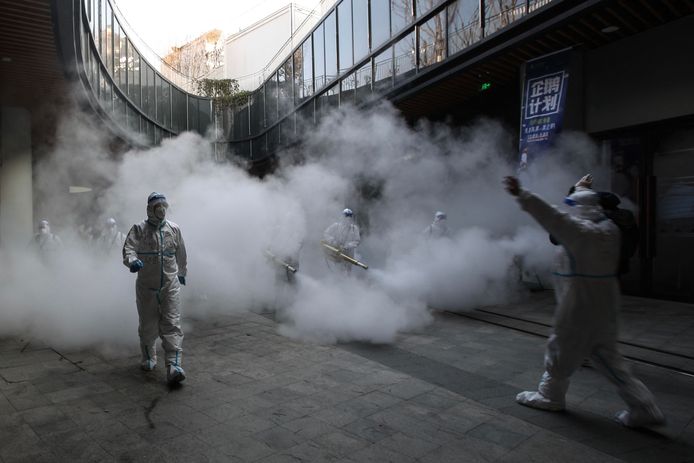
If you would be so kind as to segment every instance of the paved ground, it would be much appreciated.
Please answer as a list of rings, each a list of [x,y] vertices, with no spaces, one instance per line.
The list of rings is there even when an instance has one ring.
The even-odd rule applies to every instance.
[[[355,343],[332,346],[306,344],[278,336],[272,317],[254,314],[220,317],[205,322],[190,320],[192,327],[185,339],[187,379],[183,388],[167,389],[162,368],[146,374],[137,369],[137,358],[109,357],[91,351],[59,352],[34,340],[0,339],[0,461],[11,462],[141,461],[230,462],[252,461],[269,462],[447,462],[490,461],[595,462],[622,461],[694,462],[694,378],[647,364],[634,363],[634,371],[654,391],[669,420],[667,426],[654,430],[634,431],[623,428],[609,419],[623,405],[610,384],[589,367],[578,371],[570,389],[567,413],[547,413],[519,406],[512,400],[518,391],[534,387],[542,370],[543,337],[449,313],[438,313],[433,324],[422,331],[401,336],[395,345],[379,346]],[[694,306],[630,298],[626,301],[625,334],[642,342],[662,342],[654,347],[691,348]],[[524,304],[489,309],[545,322],[551,311],[551,297],[540,293]],[[670,346],[675,330],[682,342]],[[665,312],[680,314],[667,322]]]

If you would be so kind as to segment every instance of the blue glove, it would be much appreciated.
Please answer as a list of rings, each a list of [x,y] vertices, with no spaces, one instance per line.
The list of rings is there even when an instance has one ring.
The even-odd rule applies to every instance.
[[[137,259],[130,264],[130,271],[131,273],[135,273],[142,269],[144,266],[143,262],[141,260]]]
[[[181,285],[186,285],[186,281],[184,276],[178,275],[178,279]]]

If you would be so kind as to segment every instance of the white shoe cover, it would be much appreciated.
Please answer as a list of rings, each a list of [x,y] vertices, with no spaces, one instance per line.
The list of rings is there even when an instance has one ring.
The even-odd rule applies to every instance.
[[[657,407],[650,411],[642,410],[624,410],[620,411],[614,416],[614,420],[627,427],[635,428],[660,425],[665,423],[665,418],[662,412]]]
[[[562,402],[555,402],[548,399],[538,392],[536,391],[525,391],[520,393],[516,396],[516,400],[519,404],[538,409],[549,411],[563,411],[566,405]]]
[[[169,364],[167,371],[167,380],[169,384],[176,384],[182,382],[186,378],[184,370],[179,366],[173,364]]]
[[[142,360],[140,366],[142,370],[147,371],[152,371],[156,366],[156,359],[145,359],[147,360]]]

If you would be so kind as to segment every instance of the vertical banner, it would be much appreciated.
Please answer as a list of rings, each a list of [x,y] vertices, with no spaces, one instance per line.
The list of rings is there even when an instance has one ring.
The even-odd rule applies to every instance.
[[[552,54],[543,56],[527,62],[523,89],[519,146],[520,158],[519,170],[524,170],[540,153],[551,145],[557,133],[561,132],[569,74],[568,70],[571,53],[570,48]]]

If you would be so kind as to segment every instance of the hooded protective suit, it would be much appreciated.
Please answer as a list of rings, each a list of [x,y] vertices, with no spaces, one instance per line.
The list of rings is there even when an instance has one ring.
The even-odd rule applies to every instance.
[[[549,410],[564,410],[570,375],[581,365],[585,358],[590,357],[595,367],[617,386],[620,395],[630,409],[618,413],[615,418],[625,425],[634,427],[661,423],[664,419],[651,393],[644,384],[633,376],[617,348],[618,318],[620,295],[616,273],[620,247],[620,232],[616,225],[602,214],[597,194],[584,186],[578,186],[565,202],[573,205],[575,214],[568,214],[548,204],[539,197],[522,189],[517,198],[522,208],[559,241],[562,248],[559,253],[555,289],[557,301],[553,332],[548,341],[545,354],[545,370],[536,392],[528,391],[518,394],[516,401],[524,405]]]
[[[32,243],[33,248],[37,251],[42,258],[50,258],[62,248],[62,242],[60,238],[51,232],[50,223],[45,219],[41,219],[38,224],[38,231],[34,236]]]
[[[446,222],[448,218],[444,212],[438,211],[435,215],[433,222],[428,226],[426,228],[423,233],[426,238],[434,238],[449,237],[449,232],[448,227]]]
[[[100,252],[106,255],[110,255],[117,250],[121,250],[125,240],[125,235],[119,231],[115,219],[109,217],[105,222],[104,230],[97,240],[97,247]]]
[[[132,226],[123,245],[123,263],[134,272],[139,272],[136,283],[136,301],[139,317],[139,333],[142,356],[142,369],[151,370],[156,364],[156,354],[155,345],[157,336],[161,337],[164,350],[169,382],[177,382],[186,378],[181,366],[181,359],[183,335],[180,317],[180,285],[185,283],[187,260],[185,245],[179,226],[165,219],[165,214],[168,204],[163,194],[152,193],[148,199],[146,220]]]
[[[343,218],[338,222],[332,223],[324,232],[324,240],[330,245],[340,249],[346,255],[356,259],[356,249],[360,242],[360,228],[354,223],[353,214],[350,209],[343,210]],[[350,271],[352,264],[340,260],[339,264],[343,266],[344,270]]]

